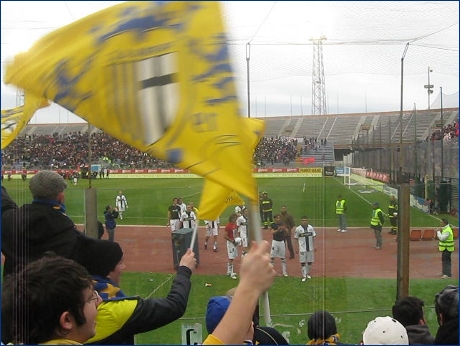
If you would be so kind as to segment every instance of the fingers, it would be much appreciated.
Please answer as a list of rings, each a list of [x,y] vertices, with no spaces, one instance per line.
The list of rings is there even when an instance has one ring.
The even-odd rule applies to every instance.
[[[182,257],[179,264],[181,266],[185,266],[189,268],[191,270],[193,270],[196,266],[197,261],[195,257],[195,253],[191,250],[193,249],[188,248],[185,253]]]

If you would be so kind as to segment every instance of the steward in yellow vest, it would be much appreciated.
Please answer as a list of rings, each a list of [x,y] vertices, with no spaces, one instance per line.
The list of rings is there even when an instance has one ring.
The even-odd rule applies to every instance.
[[[441,223],[442,229],[437,231],[437,238],[439,239],[438,248],[442,255],[442,277],[443,279],[452,277],[451,266],[451,255],[454,250],[454,242],[453,231],[449,224],[448,219],[441,219]]]

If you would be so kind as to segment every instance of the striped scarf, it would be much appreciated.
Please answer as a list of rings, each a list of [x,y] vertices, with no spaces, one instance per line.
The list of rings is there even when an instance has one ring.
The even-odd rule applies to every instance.
[[[339,340],[340,336],[339,334],[333,334],[335,335],[331,335],[329,338],[325,339],[315,339],[311,340],[306,344],[309,345],[335,345],[340,344]]]
[[[114,300],[119,300],[123,299],[127,297],[121,289],[116,285],[108,278],[96,275],[92,275],[94,288],[99,294],[103,301]]]

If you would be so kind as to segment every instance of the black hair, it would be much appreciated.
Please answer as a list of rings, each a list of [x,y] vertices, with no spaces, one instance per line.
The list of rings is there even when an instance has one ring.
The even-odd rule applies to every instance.
[[[337,334],[337,329],[335,319],[329,312],[323,310],[313,313],[313,314],[308,321],[308,336],[310,340],[319,339],[326,339],[335,334]]]
[[[60,328],[60,316],[67,311],[72,314],[77,325],[82,325],[87,322],[83,312],[85,302],[84,289],[93,288],[91,277],[84,267],[72,260],[58,256],[52,252],[47,252],[41,259],[30,263],[15,274],[9,275],[4,280],[2,292],[2,339],[3,343],[24,344],[39,344],[51,340],[55,335],[56,329]]]
[[[405,327],[412,325],[418,325],[420,320],[424,320],[424,316],[423,311],[424,301],[416,297],[409,296],[400,299],[393,305],[392,310],[393,317],[401,323]]]

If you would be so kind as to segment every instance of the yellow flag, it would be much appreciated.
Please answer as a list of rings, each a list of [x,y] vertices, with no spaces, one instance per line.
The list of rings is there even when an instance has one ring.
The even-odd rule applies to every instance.
[[[38,109],[49,106],[48,100],[26,93],[24,99],[25,105],[11,109],[1,111],[1,149],[6,148],[18,135],[27,124]]]
[[[227,207],[231,205],[241,205],[245,203],[234,190],[216,183],[210,180],[206,179],[204,183],[202,195],[200,201],[199,211],[200,210],[199,218],[206,220],[213,220],[220,216]],[[263,135],[265,126],[263,120],[243,118],[244,126],[248,133],[252,146],[248,150],[251,154],[251,160],[255,148]],[[234,173],[238,176],[238,171]]]
[[[233,74],[219,2],[126,2],[91,15],[46,35],[27,52],[18,54],[11,63],[6,63],[5,82],[13,84],[36,95],[40,95],[57,103],[112,136],[128,144],[229,188],[252,199],[258,198],[250,163],[249,142],[240,117]]]

